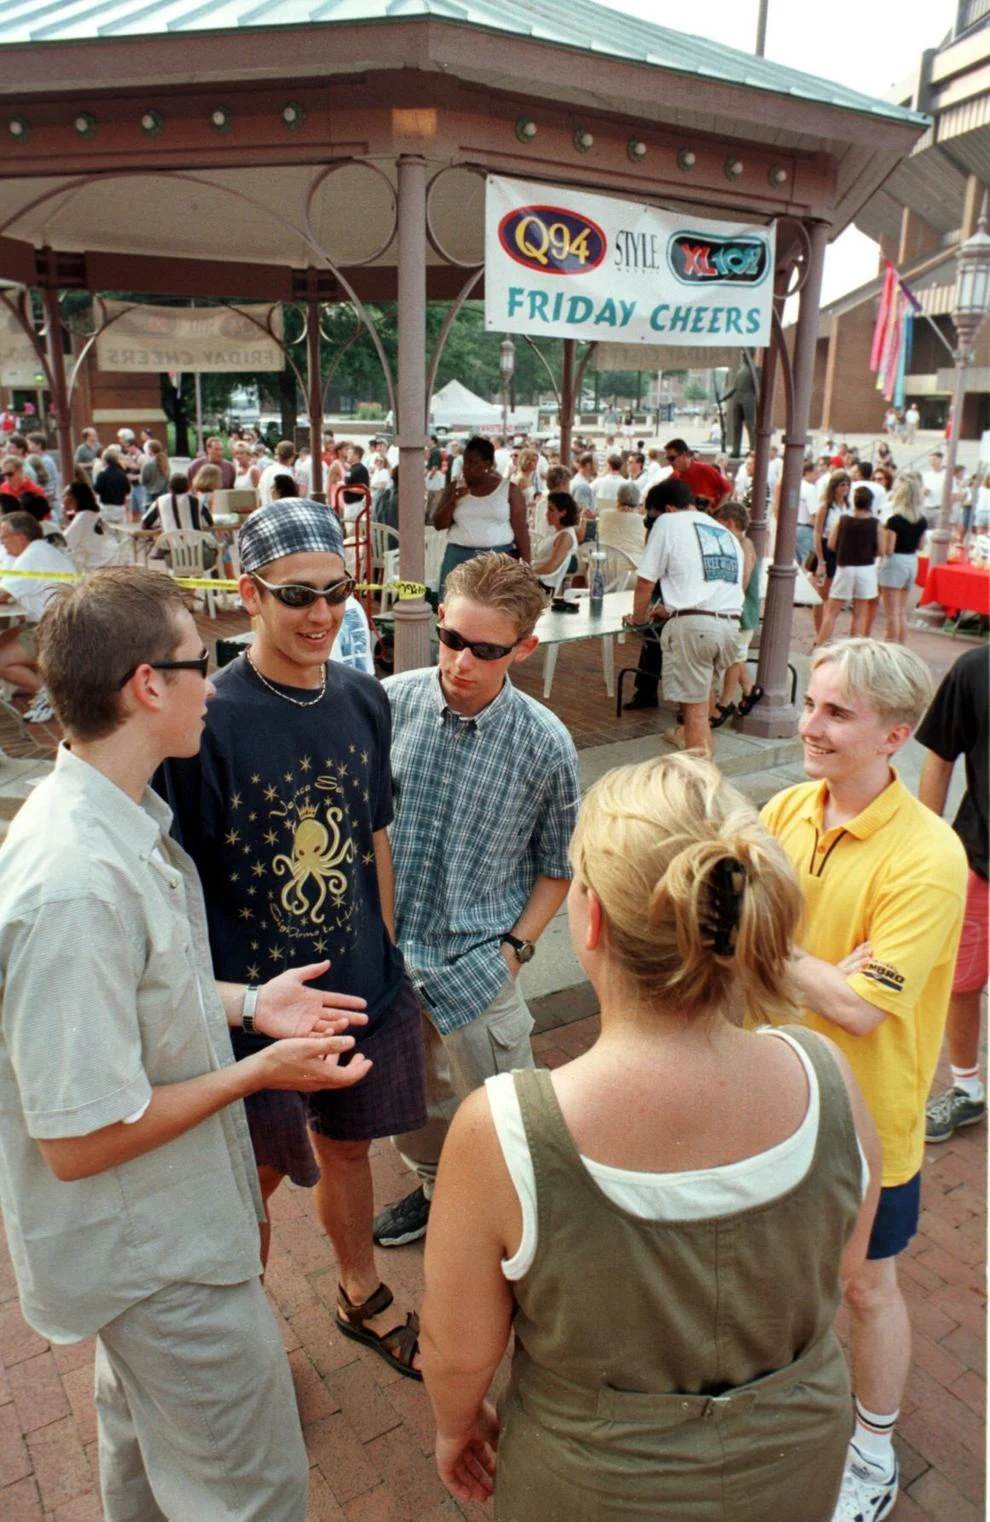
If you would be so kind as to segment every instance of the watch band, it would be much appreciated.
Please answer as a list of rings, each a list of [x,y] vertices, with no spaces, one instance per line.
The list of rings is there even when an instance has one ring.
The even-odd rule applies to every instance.
[[[510,944],[520,964],[524,964],[532,959],[535,953],[535,942],[520,938],[511,933],[507,932],[500,937],[500,944]]]
[[[241,1014],[241,1027],[247,1034],[256,1034],[255,1013],[261,987],[257,985],[249,985],[245,991]]]

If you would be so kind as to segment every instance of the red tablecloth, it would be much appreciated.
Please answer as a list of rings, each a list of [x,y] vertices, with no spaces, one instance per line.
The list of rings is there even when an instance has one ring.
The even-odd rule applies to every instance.
[[[968,611],[990,616],[990,568],[978,568],[966,563],[949,563],[928,569],[925,561],[927,572],[919,605],[939,602],[948,612]],[[919,582],[921,579],[921,566],[919,562]]]

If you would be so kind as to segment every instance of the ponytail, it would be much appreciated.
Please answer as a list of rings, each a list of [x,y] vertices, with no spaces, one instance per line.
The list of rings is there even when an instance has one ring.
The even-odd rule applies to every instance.
[[[651,1002],[681,1010],[686,1017],[738,1003],[739,995],[760,1020],[794,1018],[789,972],[789,956],[801,909],[800,895],[791,869],[779,845],[765,832],[751,804],[723,779],[711,763],[683,754],[611,772],[592,788],[583,805],[571,847],[575,871],[597,896],[604,912],[606,947]]]

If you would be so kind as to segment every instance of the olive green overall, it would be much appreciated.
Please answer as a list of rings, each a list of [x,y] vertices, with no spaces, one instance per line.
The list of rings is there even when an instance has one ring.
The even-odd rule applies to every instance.
[[[502,1403],[495,1506],[498,1522],[831,1522],[852,1422],[848,1373],[832,1324],[840,1296],[839,1263],[861,1206],[861,1165],[848,1096],[836,1065],[816,1035],[788,1027],[812,1061],[820,1087],[820,1124],[813,1164],[798,1185],[772,1202],[713,1219],[664,1223],[637,1219],[606,1198],[582,1164],[556,1101],[548,1071],[519,1072],[514,1077],[535,1172],[539,1242],[531,1270],[513,1286],[517,1304],[512,1380]]]

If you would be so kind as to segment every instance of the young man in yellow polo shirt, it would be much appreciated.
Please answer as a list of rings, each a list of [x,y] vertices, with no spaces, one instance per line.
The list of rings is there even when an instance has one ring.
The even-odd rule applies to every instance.
[[[809,782],[777,794],[764,808],[763,821],[784,848],[798,876],[806,902],[793,969],[808,1026],[830,1036],[847,1056],[877,1123],[883,1154],[882,1191],[865,1264],[844,1286],[851,1317],[851,1356],[857,1419],[834,1522],[880,1522],[896,1504],[898,1477],[892,1438],[910,1362],[910,1324],[897,1279],[897,1257],[917,1230],[924,1137],[924,1107],[943,1034],[966,892],[966,855],[951,828],[906,791],[890,762],[924,714],[933,687],[926,665],[902,646],[858,638],[838,641],[814,652],[800,728]]]

